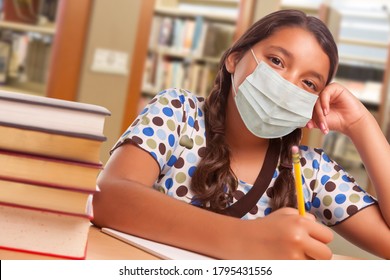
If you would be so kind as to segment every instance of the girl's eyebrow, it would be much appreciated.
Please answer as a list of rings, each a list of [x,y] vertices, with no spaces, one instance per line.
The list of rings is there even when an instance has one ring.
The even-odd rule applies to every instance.
[[[294,56],[291,52],[284,48],[279,46],[274,46],[272,45],[268,47],[268,50],[272,50],[281,52],[284,55],[289,58],[293,58]],[[323,76],[317,72],[315,71],[311,71],[307,73],[309,74],[308,75],[312,76],[316,78],[323,84],[325,83],[325,80]]]

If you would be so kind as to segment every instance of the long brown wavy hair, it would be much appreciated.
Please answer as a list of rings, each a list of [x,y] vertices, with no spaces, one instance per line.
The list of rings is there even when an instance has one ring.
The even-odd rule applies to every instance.
[[[212,90],[205,102],[204,109],[206,128],[206,151],[197,168],[192,179],[191,188],[196,198],[200,203],[202,207],[216,212],[220,212],[227,207],[228,202],[232,201],[234,191],[237,189],[237,179],[230,166],[230,152],[224,136],[226,106],[231,87],[230,75],[225,66],[226,59],[232,53],[236,53],[240,60],[249,49],[260,41],[270,36],[283,27],[300,27],[312,33],[324,51],[329,56],[330,67],[326,84],[329,84],[337,69],[338,61],[338,50],[331,33],[322,21],[314,17],[305,15],[303,12],[295,10],[280,10],[264,17],[252,25],[221,57],[219,68]],[[299,144],[302,134],[301,129],[297,129],[282,138],[279,169],[280,173],[273,187],[266,192],[271,198],[271,206],[273,210],[286,206],[295,207],[296,203],[294,184],[294,180],[291,170],[292,163],[291,154],[291,146]]]

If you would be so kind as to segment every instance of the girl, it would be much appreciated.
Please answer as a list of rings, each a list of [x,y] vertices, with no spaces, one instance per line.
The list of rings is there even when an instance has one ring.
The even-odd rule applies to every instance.
[[[223,259],[331,259],[332,253],[326,244],[332,240],[332,234],[328,226],[362,248],[384,258],[390,258],[390,187],[390,148],[375,119],[348,90],[337,84],[330,84],[338,63],[337,48],[329,31],[321,21],[295,10],[283,10],[271,14],[258,21],[222,56],[219,71],[210,95],[204,100],[183,89],[168,89],[157,95],[121,137],[113,149],[111,158],[97,180],[101,191],[94,196],[95,224],[100,227],[109,227],[153,240]],[[341,132],[350,137],[359,151],[377,193],[377,200],[366,194],[344,170],[321,150],[301,146],[300,151],[304,185],[306,216],[298,216],[292,171],[291,146],[299,144],[303,126],[320,129],[325,135],[330,129]]]

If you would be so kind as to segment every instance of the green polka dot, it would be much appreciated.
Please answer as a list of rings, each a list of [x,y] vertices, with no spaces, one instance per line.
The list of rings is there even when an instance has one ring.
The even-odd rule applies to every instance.
[[[201,145],[204,143],[204,138],[198,135],[195,137],[195,141],[196,145],[200,146]]]
[[[353,203],[356,203],[360,201],[360,196],[357,194],[352,194],[349,196],[349,200]]]
[[[158,189],[158,191],[164,194],[165,194],[165,189],[161,186],[159,186]]]
[[[185,123],[181,132],[184,133],[186,132],[188,126],[187,123]]]
[[[305,168],[303,171],[304,176],[307,178],[312,178],[314,173],[313,169]]]
[[[143,125],[148,125],[150,122],[150,120],[147,116],[143,116],[145,117],[142,117],[141,122]]]
[[[341,174],[340,176],[340,173],[335,173],[331,178],[332,180],[336,180],[340,178]]]
[[[168,161],[170,158],[172,154],[172,151],[170,150],[169,149],[166,155],[166,160]]]
[[[164,105],[168,105],[169,104],[169,100],[167,98],[163,97],[162,96],[159,100],[159,104],[160,103]]]
[[[175,131],[176,127],[176,125],[174,121],[170,119],[171,120],[167,120],[166,125],[167,123],[167,127],[172,131]]]
[[[327,206],[331,205],[333,200],[331,196],[327,195],[326,196],[325,195],[323,199],[323,203],[326,207]]]
[[[183,172],[179,172],[175,177],[176,182],[179,183],[183,183],[186,179],[186,174]]]
[[[152,139],[148,139],[146,142],[146,143],[148,146],[149,147],[152,149],[156,149],[157,145],[156,141]]]

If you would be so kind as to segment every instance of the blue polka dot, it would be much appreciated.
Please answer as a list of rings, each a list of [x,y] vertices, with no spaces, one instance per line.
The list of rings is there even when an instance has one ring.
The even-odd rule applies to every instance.
[[[187,162],[191,163],[195,163],[197,159],[196,155],[193,153],[189,153],[186,157]]]
[[[171,108],[165,107],[166,108],[162,108],[164,109],[162,110],[165,115],[169,117],[173,116],[173,110]]]
[[[153,158],[157,160],[158,159],[157,155],[153,152],[150,152],[150,154],[151,154]]]
[[[302,150],[307,151],[308,150],[308,146],[304,145],[300,145],[299,148]]]
[[[348,184],[344,183],[341,183],[338,187],[340,191],[345,192],[349,191],[350,188]]]
[[[121,137],[123,138],[127,136],[127,135],[132,131],[128,130],[124,133],[123,134]]]
[[[327,173],[333,170],[333,167],[329,164],[323,164],[322,167],[322,171],[326,172]]]
[[[275,169],[273,176],[273,178],[276,178],[278,175],[278,173]]]
[[[310,211],[312,204],[309,202],[305,202],[305,209],[306,211]]]
[[[189,168],[188,173],[190,177],[193,177],[194,172],[195,173],[196,168],[197,167],[193,166]]]
[[[318,160],[314,160],[312,163],[312,166],[313,168],[318,170],[320,165],[319,164]]]
[[[179,97],[181,104],[184,104],[185,100],[185,97],[182,95],[179,96]]]
[[[155,115],[158,115],[160,112],[160,108],[157,106],[153,106],[150,108],[150,112]]]
[[[331,178],[329,176],[325,175],[321,177],[321,182],[323,185],[327,183],[326,182]]]
[[[133,128],[132,131],[133,134],[139,134],[140,132],[140,128],[137,126]]]
[[[154,135],[154,131],[153,128],[149,127],[147,127],[142,130],[142,131],[144,135],[148,136],[152,136]]]
[[[171,133],[168,137],[168,142],[171,147],[173,147],[175,142],[175,136],[172,134]]]
[[[341,207],[336,207],[334,210],[334,214],[336,218],[342,218],[344,214],[344,209]]]
[[[175,115],[176,119],[181,121],[183,117],[183,115],[182,111],[175,111]]]
[[[198,107],[198,116],[202,117],[203,115],[202,109],[201,111]]]
[[[301,177],[303,178],[301,179],[302,181],[303,186],[305,183],[305,178],[302,173]]]
[[[319,208],[321,204],[321,202],[319,198],[317,197],[315,197],[312,202],[312,206],[316,208]]]
[[[342,177],[343,181],[347,182],[351,182],[350,178],[346,175],[343,175]]]
[[[194,127],[195,122],[192,116],[191,115],[188,119],[188,123],[190,127]]]
[[[166,134],[165,130],[161,129],[157,130],[156,133],[157,137],[161,140],[165,140],[166,138]]]
[[[264,210],[264,214],[265,216],[269,215],[272,211],[272,208],[269,207]]]
[[[177,159],[176,156],[172,155],[169,159],[167,163],[168,166],[172,166],[176,163]]]
[[[201,202],[198,200],[194,198],[192,198],[190,204],[193,205],[197,206],[201,206]]]
[[[173,185],[173,179],[172,178],[168,178],[165,182],[165,187],[169,190]]]
[[[325,161],[327,162],[331,162],[331,161],[327,154],[324,153],[322,156]]]
[[[366,195],[363,197],[363,200],[367,203],[371,203],[375,201],[370,197],[371,196]]]
[[[141,115],[147,112],[149,109],[150,108],[146,107],[141,111],[140,115]]]
[[[337,204],[341,204],[345,202],[346,200],[346,196],[343,194],[338,194],[337,196],[336,194],[335,200]]]
[[[268,205],[268,203],[269,199],[268,199],[264,196],[262,196],[259,201],[259,204],[263,206]]]

